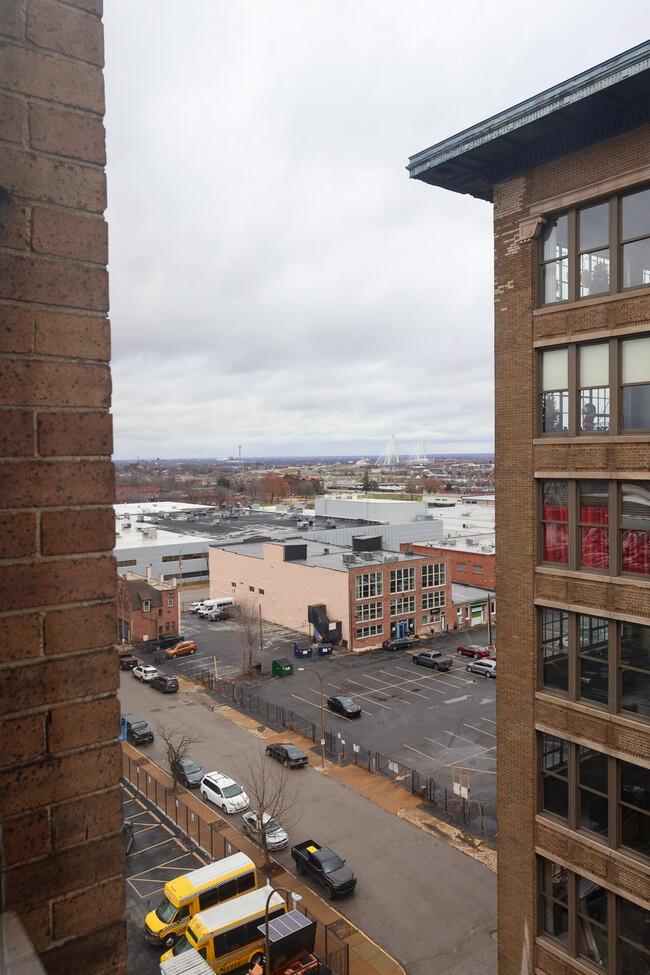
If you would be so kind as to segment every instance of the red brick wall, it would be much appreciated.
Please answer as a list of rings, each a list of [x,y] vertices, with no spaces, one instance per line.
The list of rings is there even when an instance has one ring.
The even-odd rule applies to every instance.
[[[444,555],[449,557],[449,569],[452,581],[476,586],[480,588],[495,589],[495,555],[475,552],[468,550],[464,550],[444,548],[437,548],[429,546],[419,546],[414,543],[413,548],[414,553]],[[465,565],[465,571],[458,568],[458,564]],[[474,572],[474,566],[483,570],[482,572]]]
[[[0,788],[4,836],[6,910],[17,912],[48,973],[125,973],[124,870],[121,827],[118,679],[113,641],[115,636],[115,588],[112,445],[110,395],[106,204],[101,0],[2,0],[0,7],[0,445],[0,584],[2,593]]]

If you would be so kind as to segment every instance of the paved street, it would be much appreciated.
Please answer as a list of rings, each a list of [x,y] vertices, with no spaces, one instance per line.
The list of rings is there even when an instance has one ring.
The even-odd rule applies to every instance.
[[[294,842],[311,837],[335,849],[357,873],[359,880],[356,895],[336,903],[339,911],[398,960],[414,975],[466,973],[492,975],[496,970],[496,878],[490,870],[432,836],[380,808],[314,767],[290,773],[299,777],[300,795],[290,839]],[[246,787],[246,770],[249,757],[259,755],[264,762],[262,738],[250,734],[209,708],[209,698],[203,692],[182,690],[178,695],[164,696],[122,674],[120,696],[124,710],[139,712],[156,730],[156,723],[182,725],[201,737],[191,756],[207,770],[218,769],[235,777]],[[162,743],[158,737],[145,754],[165,768]],[[288,869],[291,863],[289,851],[284,851],[277,857]]]

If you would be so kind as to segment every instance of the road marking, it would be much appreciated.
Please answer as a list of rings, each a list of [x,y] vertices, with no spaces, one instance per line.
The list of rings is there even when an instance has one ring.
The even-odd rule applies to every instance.
[[[403,744],[403,747],[413,751],[422,756],[432,761],[437,763],[435,758],[427,753],[421,751],[407,744]]]
[[[448,699],[441,703],[445,704],[451,704],[461,702],[470,699],[470,695],[464,695],[459,697]]]
[[[473,745],[477,745],[477,743],[461,735],[450,732],[445,729],[445,733],[449,735],[453,738],[458,738],[469,743]]]
[[[491,737],[496,738],[496,735],[494,734],[464,723],[464,726],[471,729],[472,730],[476,730],[478,733],[488,735]]]
[[[450,750],[450,746],[444,745],[436,740],[432,739],[427,736],[425,736],[425,740],[429,741],[433,743],[439,747],[448,750]]]
[[[496,746],[492,746],[494,747],[483,749],[478,752],[468,756],[463,756],[463,760],[470,760],[477,757],[484,757],[487,753],[496,749]],[[453,765],[457,767],[455,762],[446,763],[446,767]],[[478,769],[474,768],[476,772],[489,771],[490,770]]]
[[[496,726],[496,720],[491,719],[484,717],[481,716],[481,720],[488,722]]]

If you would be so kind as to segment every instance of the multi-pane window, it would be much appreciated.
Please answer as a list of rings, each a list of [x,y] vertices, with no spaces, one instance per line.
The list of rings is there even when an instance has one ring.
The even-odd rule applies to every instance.
[[[545,480],[541,482],[540,559],[542,563],[560,564],[574,570],[587,569],[615,575],[626,573],[650,576],[650,482],[568,481]]]
[[[422,610],[432,610],[444,607],[446,603],[446,594],[444,589],[433,592],[425,593],[422,594]]]
[[[589,204],[546,217],[540,240],[540,292],[542,305],[551,305],[560,302],[583,300],[635,288],[650,286],[650,189],[645,189]]]
[[[650,912],[599,884],[555,862],[539,857],[539,889],[540,893],[539,934],[552,940],[561,951],[611,975],[645,975],[650,969],[650,942],[648,935],[650,924]]]
[[[172,597],[168,597],[168,607],[173,607],[174,605],[174,598]]]
[[[541,434],[566,434],[570,436],[617,435],[631,431],[650,431],[650,337],[646,335],[613,338],[603,341],[541,349],[539,373],[540,411],[539,427]]]
[[[445,585],[446,578],[445,571],[445,563],[437,563],[422,566],[422,588],[431,588],[435,586],[440,586]]]
[[[476,574],[483,574],[484,572],[484,568],[485,567],[477,565],[473,566],[473,573]]]
[[[465,572],[466,570],[466,564],[464,563],[456,563],[456,570],[459,571]]]
[[[375,636],[383,635],[383,624],[372,624],[367,626],[356,629],[356,639],[359,640]]]
[[[540,660],[541,682],[543,688],[586,704],[646,720],[650,719],[650,626],[550,608],[541,608],[540,613]]]
[[[568,509],[568,485],[567,481],[544,480],[542,484],[542,517],[541,521],[542,541],[542,561],[563,564],[568,564],[569,558]]]
[[[151,607],[151,603],[150,600],[143,600],[143,604],[142,608],[144,613],[150,612]]]
[[[650,859],[650,769],[617,759],[593,748],[568,741],[554,735],[542,733],[540,737],[540,800],[542,812],[562,820],[570,829],[587,832],[599,838],[610,846],[646,859]]]
[[[357,575],[355,579],[355,596],[356,600],[373,597],[383,596],[383,572],[371,572]]]
[[[381,619],[383,616],[383,604],[380,600],[379,602],[364,603],[356,606],[356,622],[361,622],[376,619]]]
[[[415,590],[416,586],[415,567],[395,569],[390,571],[390,593],[407,592]]]
[[[404,597],[400,597],[390,600],[390,616],[392,617],[399,616],[415,612],[415,596],[406,596]]]

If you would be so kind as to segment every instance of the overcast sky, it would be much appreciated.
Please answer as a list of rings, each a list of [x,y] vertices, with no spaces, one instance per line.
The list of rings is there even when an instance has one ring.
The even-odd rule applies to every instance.
[[[115,458],[230,456],[281,455],[360,454],[376,459],[395,433],[401,453],[414,453],[422,437],[430,454],[493,451],[492,205],[408,179],[407,157],[646,40],[647,4],[637,0],[573,0],[560,6],[509,0],[189,0],[106,0],[105,9],[107,135]]]

